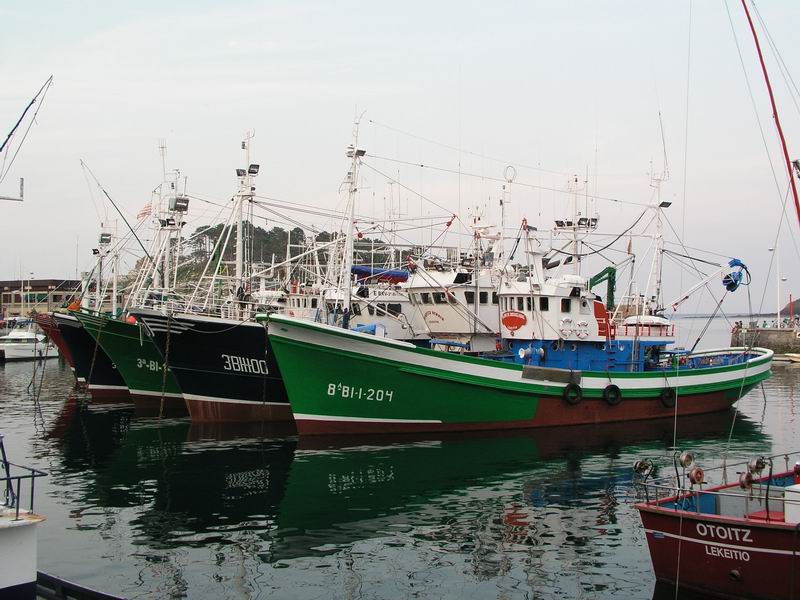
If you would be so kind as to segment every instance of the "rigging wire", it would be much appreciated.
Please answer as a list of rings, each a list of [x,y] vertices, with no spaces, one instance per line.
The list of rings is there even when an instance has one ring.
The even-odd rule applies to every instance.
[[[785,139],[779,118],[775,99],[774,95],[755,28],[748,9],[746,0],[741,0],[742,4],[755,44],[765,82],[769,96],[773,114],[773,118],[779,136],[792,191],[798,221],[800,224],[800,198],[798,198],[798,193]]]
[[[429,139],[374,120],[368,119],[369,124],[384,128],[399,134],[460,153],[469,155],[478,158],[508,165],[513,165],[518,167],[567,177],[571,176],[571,174],[548,169],[537,166],[529,165],[505,159],[498,158],[475,152],[464,150],[459,147]]]
[[[686,92],[685,109],[684,138],[683,191],[682,199],[681,232],[681,239],[685,239],[686,208],[688,163],[690,96],[691,70],[691,55],[692,21],[692,15],[693,1],[689,2],[687,56]],[[681,270],[679,286],[679,292],[682,296],[683,290],[683,273]]]
[[[759,114],[752,88],[748,76],[741,49],[735,29],[727,0],[725,0],[725,6],[731,30],[737,50],[740,63],[753,110],[758,126],[767,159],[779,198],[783,196],[781,204],[781,221],[778,227],[778,233],[784,217],[788,219],[786,212],[786,205],[788,201],[788,193],[784,196],[772,159],[763,126]],[[800,249],[798,249],[797,242],[794,235],[793,228],[789,227],[788,229],[798,258],[800,258]],[[771,258],[767,274],[767,278],[771,272],[773,259]],[[761,303],[759,309],[759,313],[763,306],[764,296],[762,295]]]
[[[647,214],[648,210],[644,210],[639,216],[626,230],[619,234],[608,244],[596,250],[590,252],[580,253],[569,252],[561,250],[555,248],[551,248],[551,251],[562,254],[573,256],[579,259],[590,255],[598,254],[611,246],[636,226],[643,217]]]
[[[777,47],[761,14],[756,5],[754,0],[750,1],[761,26],[765,33],[770,47],[777,62],[782,75],[796,109],[800,113],[800,105],[798,105],[797,97],[800,93],[788,68],[785,63],[781,54]]]
[[[35,121],[37,116],[43,105],[45,97],[51,86],[53,81],[53,75],[51,75],[37,93],[24,110],[18,121],[9,133],[0,148],[0,153],[6,150],[0,170],[0,184],[2,182],[10,170]],[[22,122],[25,116],[41,94],[41,100],[25,130],[21,140],[11,158],[7,163],[9,146],[7,147],[8,143]]]
[[[444,167],[439,167],[422,163],[417,163],[394,158],[375,155],[368,155],[372,158],[405,165],[442,172],[470,177],[502,183],[508,183],[505,179],[496,177],[461,171]],[[549,191],[567,195],[574,196],[574,191],[521,182],[515,180],[513,185],[533,189]],[[587,197],[591,199],[638,206],[649,206],[645,203],[604,196],[592,195],[587,193]],[[361,163],[388,178],[389,177],[366,163]]]

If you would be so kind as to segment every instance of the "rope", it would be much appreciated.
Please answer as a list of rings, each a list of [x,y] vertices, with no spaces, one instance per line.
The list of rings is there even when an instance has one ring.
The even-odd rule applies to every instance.
[[[737,401],[731,426],[723,455],[723,469],[726,469],[726,463],[734,428],[738,415],[738,399]],[[743,397],[742,396],[744,384],[747,376],[747,371],[749,364],[747,357],[749,353],[752,349],[755,342],[755,335],[751,341],[751,345],[745,345],[744,360],[745,358],[745,367],[740,387],[739,398]],[[748,306],[750,314],[749,318],[752,322],[752,305],[750,292],[750,288],[748,286]],[[763,390],[763,383],[762,385],[762,392]]]
[[[167,318],[167,329],[165,347],[165,353],[163,366],[161,395],[159,415],[159,419],[163,419],[165,400],[165,394],[166,382],[169,365],[169,355],[170,349],[171,329],[172,313],[168,313]]]
[[[105,320],[101,320],[101,321],[95,341],[95,345],[89,372],[87,376],[87,389],[89,389],[93,376],[94,367],[95,367],[99,344],[100,337],[105,324]]]
[[[263,324],[264,336],[264,353],[265,367],[267,363],[268,353],[268,322]],[[267,376],[265,371],[262,375],[262,404],[266,405],[266,398]],[[262,417],[266,418],[265,417],[265,411],[262,411]],[[266,371],[269,369],[265,368],[264,370]]]

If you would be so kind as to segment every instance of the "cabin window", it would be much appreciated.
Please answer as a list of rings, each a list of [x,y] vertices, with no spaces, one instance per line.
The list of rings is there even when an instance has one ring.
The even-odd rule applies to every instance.
[[[483,292],[479,292],[479,300],[481,304],[487,304],[488,302],[488,292],[482,291]]]
[[[568,298],[562,298],[561,301],[561,312],[564,313],[570,313],[571,311],[571,300]]]
[[[424,304],[430,304],[431,302],[430,293],[422,293],[420,294],[421,302]]]
[[[371,304],[367,304],[367,309],[370,316],[374,315],[375,311],[375,307]]]
[[[524,309],[524,297],[519,296],[521,297],[517,297],[517,310],[519,311],[523,311]]]
[[[312,298],[311,301],[311,308],[317,308],[318,306],[318,299],[316,298]]]
[[[435,304],[441,304],[445,303],[445,294],[442,292],[433,292],[432,295]]]
[[[472,281],[472,273],[459,272],[461,273],[457,273],[453,281],[454,284],[458,284],[469,283]]]
[[[448,290],[446,294],[447,300],[450,304],[457,304],[457,301],[454,293]]]
[[[386,310],[386,304],[384,303],[378,303],[377,306],[377,315],[380,316],[386,315],[387,311]]]
[[[465,291],[465,299],[467,304],[474,304],[475,302],[475,295],[474,291]]]
[[[499,299],[498,296],[497,292],[492,292],[492,304],[498,304]]]
[[[362,311],[361,312],[361,307],[360,303],[357,302],[352,304],[352,314],[355,316],[360,316]],[[312,298],[312,302],[313,304],[313,300]]]
[[[397,317],[402,313],[402,305],[399,303],[388,303],[387,308],[388,314],[392,316]]]
[[[527,297],[526,298],[526,310],[532,312],[533,310],[533,299],[529,296]]]
[[[539,302],[539,307],[540,311],[549,311],[549,297],[540,297]]]

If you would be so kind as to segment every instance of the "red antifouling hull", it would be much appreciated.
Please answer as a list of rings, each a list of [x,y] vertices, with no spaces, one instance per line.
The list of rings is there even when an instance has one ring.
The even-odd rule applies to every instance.
[[[641,519],[645,529],[652,562],[657,579],[691,589],[699,590],[715,597],[780,600],[800,597],[800,536],[793,526],[777,521],[770,523],[734,518],[718,518],[639,505]]]

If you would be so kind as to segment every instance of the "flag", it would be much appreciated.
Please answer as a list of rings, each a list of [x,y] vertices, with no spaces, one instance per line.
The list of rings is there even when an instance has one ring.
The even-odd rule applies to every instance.
[[[137,220],[140,220],[150,215],[152,207],[152,205],[149,201],[147,204],[143,206],[141,210],[137,213]]]

